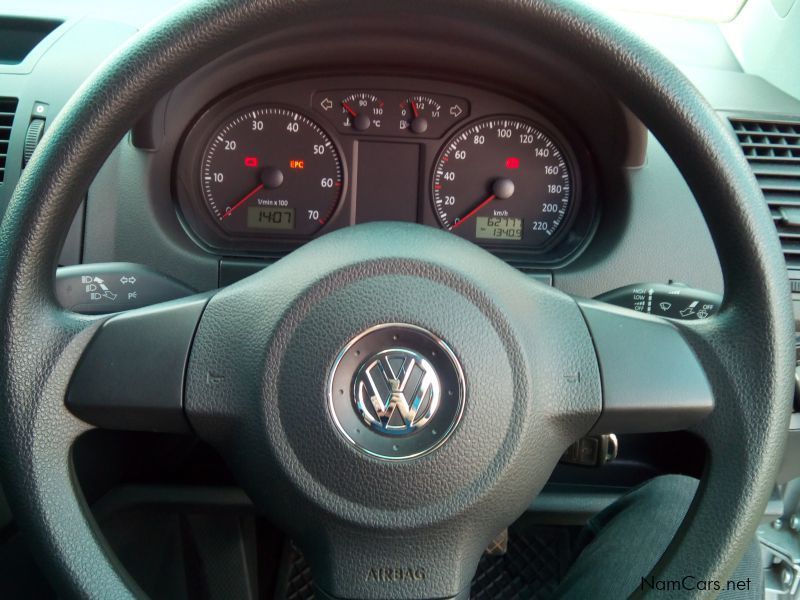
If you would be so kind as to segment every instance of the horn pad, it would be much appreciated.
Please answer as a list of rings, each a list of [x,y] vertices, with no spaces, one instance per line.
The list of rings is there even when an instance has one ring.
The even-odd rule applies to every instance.
[[[434,450],[444,443],[457,426],[463,413],[465,392],[464,375],[458,359],[446,343],[427,330],[409,324],[386,324],[371,328],[351,340],[339,354],[329,375],[328,386],[328,406],[336,426],[348,441],[367,454],[386,460],[400,460],[418,457]]]

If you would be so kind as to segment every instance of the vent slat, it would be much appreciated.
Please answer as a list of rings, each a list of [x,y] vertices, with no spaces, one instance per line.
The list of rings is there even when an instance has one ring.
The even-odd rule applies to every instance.
[[[797,165],[779,163],[779,162],[770,161],[768,162],[762,162],[751,164],[753,171],[757,177],[765,176],[766,177],[787,177],[800,178],[800,160]]]
[[[772,165],[781,164],[793,165],[797,164],[800,165],[800,156],[794,157],[787,156],[783,157],[773,156],[746,156],[751,165],[759,165],[768,164]]]
[[[780,143],[758,142],[754,142],[740,141],[740,146],[745,149],[764,149],[787,150],[800,150],[800,137],[796,143]]]
[[[780,140],[800,140],[800,133],[784,133],[762,132],[751,130],[741,130],[737,132],[737,137],[742,141],[754,141],[758,139],[771,140],[776,140],[776,143],[784,143]]]
[[[800,206],[800,196],[797,196],[788,194],[766,193],[765,196],[770,207],[778,208],[782,206],[786,206],[795,207]]]
[[[782,239],[782,245],[784,254],[792,256],[796,258],[800,258],[800,242],[796,242]]]
[[[751,166],[765,197],[778,234],[787,264],[791,268],[800,268],[800,121],[780,120],[771,121],[748,118],[731,118],[730,122],[745,156]]]
[[[766,195],[769,192],[779,192],[800,193],[800,173],[796,178],[782,178],[758,177],[759,185]]]
[[[795,147],[789,146],[784,146],[759,144],[742,145],[746,157],[773,158],[800,158],[800,146]]]
[[[792,120],[780,120],[766,121],[755,119],[739,118],[731,119],[731,123],[735,131],[751,131],[775,133],[795,133],[800,132],[800,122]]]
[[[0,184],[4,181],[7,158],[12,127],[18,101],[16,98],[2,97],[0,100]]]

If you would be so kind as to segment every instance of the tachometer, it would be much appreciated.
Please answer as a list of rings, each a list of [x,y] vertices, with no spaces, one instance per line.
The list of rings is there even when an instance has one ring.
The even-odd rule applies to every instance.
[[[261,106],[246,109],[227,118],[212,134],[201,160],[201,189],[205,203],[214,220],[227,234],[311,235],[324,225],[334,212],[341,198],[344,176],[341,158],[332,140],[318,124],[294,110],[278,106]]]
[[[471,240],[484,244],[535,249],[547,245],[561,229],[568,215],[574,194],[572,171],[565,150],[537,124],[521,118],[500,116],[486,118],[459,131],[444,146],[434,167],[432,196],[435,211],[442,227]]]

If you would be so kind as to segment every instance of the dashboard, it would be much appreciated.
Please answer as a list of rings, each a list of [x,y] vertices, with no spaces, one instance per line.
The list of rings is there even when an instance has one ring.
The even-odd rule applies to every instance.
[[[180,216],[192,238],[208,251],[239,255],[257,254],[280,255],[313,238],[342,227],[379,220],[414,222],[448,230],[520,265],[560,264],[574,256],[590,238],[596,212],[592,162],[581,136],[556,115],[543,113],[520,101],[475,87],[427,78],[364,76],[331,76],[246,84],[209,102],[189,125],[176,154],[175,191]]]
[[[542,275],[562,291],[590,298],[633,283],[678,281],[719,294],[724,287],[712,242],[692,195],[663,147],[590,73],[577,71],[567,58],[517,42],[516,33],[467,28],[461,21],[432,14],[430,19],[405,29],[371,18],[326,23],[273,35],[201,66],[155,106],[142,107],[142,117],[101,168],[76,219],[59,261],[63,265],[117,261],[146,264],[196,290],[213,289],[263,267],[309,240],[339,228],[379,219],[414,221],[467,236],[519,268]],[[5,180],[0,186],[0,206],[8,202],[23,165],[26,134],[38,118],[45,130],[92,70],[143,25],[169,7],[163,1],[143,0],[134,7],[86,0],[80,3],[48,2],[7,7],[14,26],[29,18],[32,31],[46,22],[49,29],[32,38],[28,54],[0,63],[0,97],[13,100],[15,116],[6,141]],[[677,63],[721,113],[780,121],[800,113],[797,81],[760,77],[759,57],[731,49],[731,40],[747,22],[774,18],[770,8],[749,2],[741,20],[726,25],[617,14]],[[264,134],[252,150],[239,149],[234,161],[215,163],[208,172],[230,178],[204,191],[203,159],[215,134],[242,113],[257,108],[288,111],[314,125],[297,130],[303,145],[290,157],[283,133],[280,145]],[[533,160],[511,143],[527,133],[519,127],[537,131],[557,148],[566,167],[537,156],[532,143]],[[276,190],[262,189],[226,218],[227,209],[259,185],[263,168],[276,166],[285,180]],[[311,178],[314,146],[324,146],[329,140],[332,175]],[[485,147],[476,148],[473,137],[457,141],[468,129],[503,118],[515,127],[488,126]],[[515,190],[510,198],[494,198],[474,216],[463,218],[491,195],[497,179],[509,179]],[[247,217],[256,206],[255,219],[293,218],[292,228],[247,227]],[[455,165],[433,181],[442,162]],[[561,193],[548,194],[548,185],[562,185]],[[500,138],[496,130],[512,130],[512,138]],[[244,165],[247,157],[258,160],[257,168]],[[415,107],[422,118],[413,126]]]
[[[710,235],[691,192],[663,147],[608,89],[570,63],[569,57],[552,55],[513,32],[471,29],[457,19],[432,13],[429,21],[402,28],[364,15],[362,20],[338,20],[267,36],[199,67],[154,106],[142,107],[142,117],[102,166],[74,223],[58,263],[77,272],[86,265],[144,265],[180,285],[182,293],[211,291],[251,274],[314,239],[343,228],[374,221],[410,222],[441,229],[476,243],[517,268],[565,292],[589,298],[616,292],[637,310],[703,314],[706,303],[676,304],[674,282],[722,295],[725,286]],[[721,115],[732,122],[762,181],[789,258],[796,260],[798,186],[794,168],[800,153],[792,148],[800,131],[800,71],[787,67],[800,22],[800,0],[773,51],[760,54],[765,41],[746,38],[769,27],[745,27],[775,18],[771,3],[749,1],[737,22],[719,24],[632,14],[617,16],[675,61]],[[90,72],[173,0],[140,0],[137,4],[47,1],[15,7],[6,20],[18,29],[21,18],[31,19],[30,52],[15,58],[0,57],[0,207],[5,208],[24,165],[30,127],[38,124],[40,137]],[[664,460],[674,469],[694,466],[703,450],[684,438],[643,439],[631,436],[621,444],[628,459],[594,471],[564,464],[553,476],[553,486],[633,486]],[[794,420],[781,481],[798,477],[800,421]],[[113,310],[136,294],[129,272],[113,272],[117,288],[86,293],[119,295]],[[790,263],[796,320],[800,331],[800,262]],[[776,168],[766,160],[784,157]]]

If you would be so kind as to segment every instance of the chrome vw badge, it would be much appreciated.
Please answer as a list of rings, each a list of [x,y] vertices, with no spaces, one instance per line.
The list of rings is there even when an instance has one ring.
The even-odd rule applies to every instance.
[[[464,410],[465,387],[463,373],[455,354],[444,341],[425,329],[408,324],[385,324],[366,330],[347,343],[334,362],[328,378],[328,404],[335,425],[348,441],[367,454],[386,460],[402,460],[422,456],[441,446],[457,427]]]
[[[356,375],[354,395],[357,408],[366,424],[379,432],[389,435],[405,435],[425,426],[436,413],[441,398],[441,385],[437,374],[431,363],[418,353],[408,349],[396,348],[383,351],[367,360]]]

